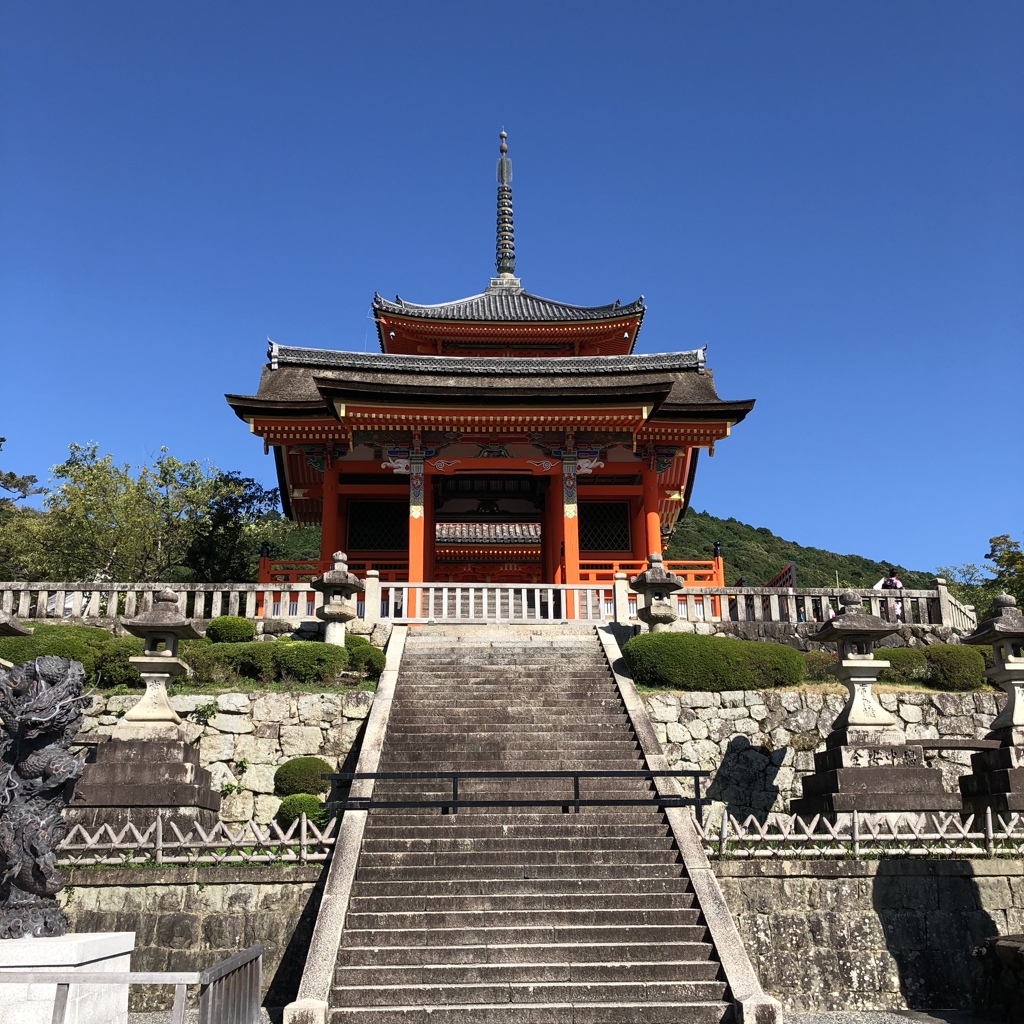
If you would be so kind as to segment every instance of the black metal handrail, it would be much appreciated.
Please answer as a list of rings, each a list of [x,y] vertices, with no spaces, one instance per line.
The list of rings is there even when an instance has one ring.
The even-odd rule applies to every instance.
[[[706,771],[676,769],[662,770],[560,770],[408,772],[345,773],[329,774],[322,777],[332,781],[332,797],[323,805],[331,812],[380,808],[440,808],[443,814],[457,814],[460,808],[479,807],[533,807],[560,806],[564,813],[578,813],[581,807],[608,806],[648,806],[669,807],[694,806],[697,820],[703,824],[703,806],[708,802],[701,794],[701,779],[711,775]],[[464,780],[563,779],[573,779],[573,792],[571,798],[559,799],[530,798],[513,800],[489,799],[469,799],[459,796],[459,783]],[[656,793],[645,799],[612,798],[606,799],[585,799],[580,797],[580,779],[639,779],[652,780],[658,778],[692,779],[694,795]],[[422,781],[445,780],[451,783],[451,799],[423,800],[382,800],[375,797],[336,797],[339,782],[380,781]]]

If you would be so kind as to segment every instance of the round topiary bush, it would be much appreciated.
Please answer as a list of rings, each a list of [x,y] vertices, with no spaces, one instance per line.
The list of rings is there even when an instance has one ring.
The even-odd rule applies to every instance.
[[[981,652],[972,647],[957,645],[936,645],[925,648],[924,653],[929,670],[928,681],[931,686],[944,691],[962,692],[977,689],[983,685],[982,672],[985,666],[985,660]]]
[[[305,813],[308,821],[320,828],[325,827],[329,819],[326,809],[322,807],[319,797],[306,793],[297,793],[285,797],[282,801],[275,816],[276,823],[283,829],[288,828]]]
[[[249,620],[238,616],[220,616],[211,620],[206,631],[206,637],[215,643],[239,643],[252,641],[255,635],[255,624]]]
[[[384,652],[370,644],[363,636],[347,633],[345,639],[345,644],[349,659],[349,667],[354,670],[362,672],[369,678],[378,679],[384,668],[386,660]]]
[[[692,691],[710,691],[764,689],[800,684],[804,677],[804,662],[799,652],[785,645],[719,638],[680,633],[643,633],[630,639],[623,648],[623,654],[635,681],[640,685]]]
[[[915,648],[876,648],[873,653],[876,660],[889,661],[889,668],[883,669],[879,675],[879,681],[899,684],[912,683],[925,684],[928,680],[929,672],[927,660],[923,651]]]
[[[111,634],[101,628],[61,624],[35,625],[33,634],[25,636],[0,637],[0,657],[16,664],[21,664],[46,654],[71,659],[81,663],[89,685],[97,685],[97,664],[116,642]],[[132,683],[139,686],[141,681],[136,671]]]
[[[321,777],[334,771],[333,766],[324,759],[316,756],[305,756],[292,759],[279,766],[274,775],[274,792],[279,796],[289,796],[297,794],[322,793],[330,789],[330,781]]]
[[[283,643],[279,641],[269,645],[278,676],[282,681],[306,684],[329,682],[348,667],[349,655],[345,648],[329,644],[310,642]]]

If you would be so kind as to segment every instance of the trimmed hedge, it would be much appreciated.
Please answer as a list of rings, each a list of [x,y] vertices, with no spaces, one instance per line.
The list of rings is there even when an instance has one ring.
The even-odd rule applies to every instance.
[[[82,663],[88,685],[110,687],[117,685],[143,686],[138,671],[128,662],[129,657],[142,654],[144,643],[140,638],[130,636],[116,637],[102,628],[84,626],[57,624],[44,624],[35,627],[31,636],[0,637],[0,657],[18,665],[43,655],[52,655],[71,659]]]
[[[286,796],[282,801],[275,816],[276,823],[283,829],[288,829],[304,812],[308,820],[319,828],[325,827],[329,820],[327,812],[321,805],[319,797],[306,793],[300,793]]]
[[[702,636],[692,634],[666,632],[640,634],[629,640],[623,648],[623,655],[634,679],[639,685],[694,691],[710,691],[764,689],[800,684],[804,677],[804,662],[799,653],[786,645]]]
[[[330,787],[330,783],[322,778],[323,774],[331,774],[334,770],[331,764],[321,757],[313,756],[304,756],[291,759],[277,768],[274,778],[274,791],[277,796],[326,792]]]
[[[228,685],[244,677],[262,682],[284,681],[305,684],[337,682],[337,675],[348,667],[348,654],[344,648],[319,643],[270,641],[241,643],[212,643],[200,640],[187,642],[179,649],[180,657],[193,669],[195,682]]]
[[[923,650],[914,648],[875,648],[874,659],[890,661],[890,667],[882,670],[878,677],[880,681],[899,684],[911,683],[924,684],[928,682],[928,663]]]
[[[880,681],[896,683],[920,683],[942,691],[961,692],[977,689],[986,684],[982,672],[986,665],[986,660],[982,652],[970,646],[954,645],[934,645],[923,648],[884,648],[874,650],[875,659],[890,661],[890,668],[883,670],[879,677]]]
[[[242,643],[252,641],[255,635],[256,628],[254,623],[245,618],[237,616],[220,616],[211,620],[207,626],[206,637],[215,643]]]
[[[834,679],[830,672],[837,662],[837,654],[831,651],[823,650],[813,650],[801,653],[805,666],[805,677],[810,680],[825,680]]]
[[[274,664],[280,679],[285,682],[292,682],[301,684],[334,681],[337,675],[348,667],[349,659],[347,649],[330,644],[310,642],[302,642],[286,644],[277,642],[272,645]]]
[[[383,651],[369,643],[364,637],[346,632],[345,647],[348,652],[350,667],[354,670],[364,672],[369,678],[378,679],[385,667],[386,657]]]

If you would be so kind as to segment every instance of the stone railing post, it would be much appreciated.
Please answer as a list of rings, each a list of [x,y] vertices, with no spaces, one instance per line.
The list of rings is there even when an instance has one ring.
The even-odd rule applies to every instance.
[[[365,573],[364,606],[363,621],[369,625],[375,625],[380,621],[381,592],[379,574],[378,570],[370,569]]]
[[[943,578],[939,577],[932,580],[930,586],[937,590],[938,600],[938,607],[941,625],[949,627],[954,625],[947,581]]]
[[[624,625],[630,625],[629,599],[629,588],[627,580],[627,573],[617,571],[614,575],[613,594],[613,613],[615,624]]]

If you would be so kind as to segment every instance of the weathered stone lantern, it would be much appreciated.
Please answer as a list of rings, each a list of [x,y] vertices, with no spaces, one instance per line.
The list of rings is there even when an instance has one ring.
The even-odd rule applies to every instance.
[[[183,722],[170,704],[166,689],[167,682],[189,671],[187,666],[176,657],[180,639],[197,639],[200,635],[179,611],[178,595],[168,589],[158,594],[150,610],[122,624],[132,634],[145,640],[144,654],[128,659],[138,669],[146,686],[146,693],[124,716],[114,732],[117,738],[156,738],[179,739]]]
[[[145,829],[158,820],[178,827],[183,833],[197,824],[208,830],[217,822],[221,796],[213,791],[210,773],[200,765],[198,744],[187,741],[185,724],[170,704],[166,684],[189,670],[177,657],[178,641],[200,636],[179,610],[177,594],[167,589],[158,594],[151,610],[123,624],[129,632],[145,640],[144,654],[128,659],[138,669],[146,685],[146,693],[124,715],[106,742],[99,742],[73,797],[67,820],[91,829],[106,823],[117,829],[129,824]]]
[[[675,575],[664,570],[662,566],[663,558],[662,554],[650,553],[648,561],[648,567],[645,571],[630,579],[630,587],[643,597],[643,602],[637,611],[637,617],[646,624],[651,632],[667,631],[678,618],[678,613],[671,595],[684,587],[683,581]]]
[[[992,645],[995,664],[983,674],[1007,693],[1006,704],[994,720],[987,739],[999,743],[999,748],[982,750],[972,755],[972,773],[961,777],[960,784],[965,812],[979,814],[989,808],[996,813],[1024,812],[1024,617],[1012,596],[1004,593],[995,598],[993,616],[979,624],[973,633],[961,639],[961,643],[979,646]]]
[[[357,616],[356,594],[364,591],[364,582],[348,571],[346,554],[340,551],[333,554],[333,568],[311,581],[310,586],[324,595],[323,605],[316,611],[316,616],[325,622],[325,642],[341,646],[345,644],[345,623]]]
[[[22,627],[15,617],[0,610],[0,636],[21,636],[30,635],[33,631],[33,629]],[[12,663],[0,658],[0,668],[8,668],[13,667]]]
[[[832,671],[848,690],[848,699],[825,742],[825,749],[815,753],[815,773],[801,778],[802,796],[791,802],[791,812],[807,817],[819,814],[839,820],[850,812],[885,813],[947,811],[959,810],[957,795],[944,791],[941,769],[925,767],[923,746],[907,741],[895,718],[880,705],[871,688],[889,662],[873,658],[875,643],[897,630],[897,625],[865,613],[860,597],[849,590],[840,595],[841,612],[808,639],[837,645],[838,663]]]

